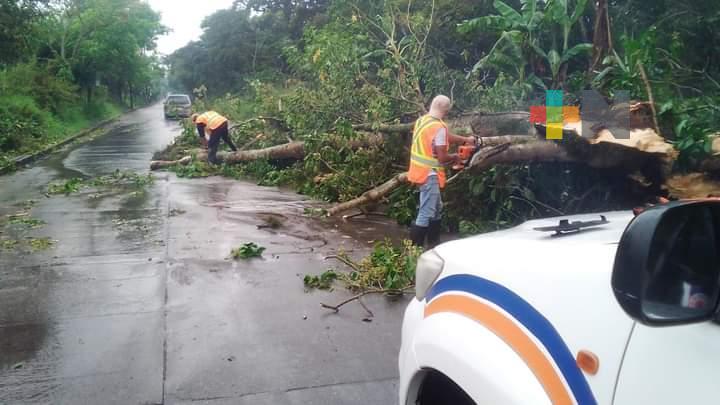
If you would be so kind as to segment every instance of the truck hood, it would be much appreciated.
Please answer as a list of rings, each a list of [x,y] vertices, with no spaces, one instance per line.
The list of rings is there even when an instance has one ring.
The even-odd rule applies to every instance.
[[[468,275],[478,277],[503,286],[529,304],[554,327],[573,355],[582,350],[589,350],[600,358],[601,369],[597,375],[587,379],[598,403],[612,403],[612,394],[624,351],[632,330],[633,322],[622,310],[615,300],[611,287],[611,277],[617,245],[624,230],[633,217],[632,212],[623,211],[561,217],[530,221],[509,230],[480,235],[443,244],[435,249],[445,263],[440,279],[455,275]],[[571,234],[555,236],[551,233],[536,231],[532,228],[557,225],[561,219],[584,221],[600,219],[601,214],[611,223]]]

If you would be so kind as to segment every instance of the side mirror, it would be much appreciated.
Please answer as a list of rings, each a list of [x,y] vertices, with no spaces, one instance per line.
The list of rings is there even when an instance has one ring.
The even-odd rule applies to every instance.
[[[612,286],[616,299],[628,315],[640,323],[651,326],[665,326],[696,323],[711,320],[717,315],[720,296],[720,201],[699,200],[670,203],[653,207],[643,212],[631,221],[621,238],[616,254],[612,278]]]

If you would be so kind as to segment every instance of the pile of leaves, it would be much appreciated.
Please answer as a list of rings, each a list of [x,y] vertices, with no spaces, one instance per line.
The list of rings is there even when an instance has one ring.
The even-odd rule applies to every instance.
[[[63,181],[50,183],[46,192],[50,195],[58,195],[62,194],[67,195],[77,193],[84,189],[93,188],[100,188],[109,189],[118,187],[129,188],[142,191],[145,187],[154,184],[154,178],[151,173],[146,174],[142,174],[130,171],[124,171],[116,170],[113,174],[99,177],[83,179],[84,178],[73,178]]]
[[[21,213],[7,216],[7,225],[21,227],[28,229],[34,229],[39,228],[46,224],[45,221],[34,218],[30,216],[26,213]]]
[[[306,288],[330,289],[334,281],[339,281],[347,288],[355,292],[364,292],[368,291],[394,293],[401,293],[414,287],[416,262],[422,252],[420,248],[413,246],[410,241],[403,241],[401,246],[394,246],[389,239],[381,242],[376,243],[371,253],[359,262],[354,261],[345,252],[330,257],[343,263],[352,270],[345,272],[334,270],[329,270],[319,275],[306,275],[303,280]]]
[[[23,252],[30,253],[49,249],[54,246],[55,241],[47,237],[35,237],[26,235],[28,232],[42,227],[47,223],[40,219],[33,217],[30,212],[35,204],[34,200],[29,200],[21,203],[21,209],[15,213],[0,217],[0,251],[5,251],[22,250]]]

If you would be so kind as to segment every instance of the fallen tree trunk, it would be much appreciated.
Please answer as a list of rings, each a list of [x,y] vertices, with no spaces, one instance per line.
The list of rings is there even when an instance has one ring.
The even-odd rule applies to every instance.
[[[240,150],[233,152],[218,152],[217,157],[218,161],[229,164],[234,164],[252,161],[262,159],[303,159],[305,155],[304,142],[297,141],[261,149],[251,150]],[[186,165],[192,162],[192,156],[186,156],[178,160],[172,161],[151,161],[150,170],[157,170],[170,167],[177,165]],[[206,149],[196,150],[195,157],[201,161],[207,161],[208,153]]]
[[[219,161],[229,164],[236,164],[261,159],[303,159],[305,155],[304,141],[296,141],[261,149],[251,150],[241,150],[234,152],[220,152],[217,156]],[[344,146],[353,149],[357,149],[362,147],[379,146],[384,142],[383,135],[369,134],[367,136],[357,139],[349,141],[339,140],[336,142],[338,147]],[[528,136],[519,136],[505,135],[507,136],[488,137],[482,138],[483,146],[493,146],[506,143],[519,143],[532,141],[535,138]],[[191,156],[186,156],[179,160],[173,161],[151,161],[150,170],[157,170],[178,165],[188,165],[191,161]],[[198,149],[195,154],[198,160],[207,160],[207,150]]]
[[[530,123],[529,120],[530,116],[529,112],[517,111],[500,112],[494,113],[477,111],[473,112],[467,112],[447,120],[448,127],[455,131],[471,131],[474,133],[479,134],[490,127],[495,128],[529,128]],[[353,125],[353,129],[358,131],[379,132],[389,134],[400,134],[411,133],[414,127],[414,123],[395,124],[377,124],[366,123]],[[508,133],[515,133],[513,130]]]
[[[172,161],[166,161],[162,160],[156,161],[152,161],[150,166],[150,170],[157,170],[177,165],[185,165],[189,164],[192,160],[192,156],[186,156],[178,160]]]
[[[565,162],[578,161],[573,157],[562,147],[558,143],[540,141],[531,143],[515,145],[509,145],[499,153],[489,150],[485,153],[481,152],[477,154],[469,164],[468,170],[482,170],[493,165],[513,163]]]
[[[554,143],[546,142],[533,142],[535,143],[512,145],[507,143],[485,148],[477,154],[466,170],[481,169],[499,164],[510,163],[550,162],[567,161],[574,161],[563,149]],[[334,216],[370,203],[376,202],[384,198],[407,181],[407,172],[402,172],[381,185],[364,193],[358,198],[336,205],[327,211],[328,216]],[[452,182],[457,176],[453,176],[448,182]]]
[[[378,201],[386,196],[406,182],[407,182],[407,172],[403,172],[395,176],[383,184],[364,193],[361,196],[350,201],[338,204],[332,208],[327,212],[328,216],[333,216],[346,211],[374,202]]]
[[[304,142],[300,141],[297,141],[261,149],[251,150],[247,150],[217,154],[218,160],[223,163],[232,164],[240,163],[263,159],[302,159],[305,155]],[[198,159],[207,160],[207,152],[203,154],[198,154]]]
[[[365,124],[361,124],[353,125],[352,128],[357,131],[363,131],[374,132],[374,131],[391,134],[397,134],[408,133],[413,130],[414,123],[404,124],[387,124],[375,125],[367,123]]]
[[[536,138],[533,136],[519,135],[503,135],[499,136],[479,137],[481,147],[496,146],[506,144],[521,144],[536,141]]]
[[[673,148],[665,149],[653,143],[642,143],[638,140],[615,142],[608,139],[600,141],[587,139],[579,136],[573,131],[564,131],[564,140],[557,142],[538,140],[518,144],[502,143],[492,147],[486,147],[476,154],[466,170],[481,171],[494,165],[562,162],[579,162],[598,169],[621,168],[631,174],[639,171],[651,184],[662,185],[674,156],[671,152]],[[328,215],[336,215],[351,209],[357,208],[365,204],[377,201],[385,197],[402,184],[401,180],[407,180],[407,173],[402,173],[380,186],[365,193],[356,199],[336,205],[328,211]],[[538,128],[539,135],[544,135],[543,128]],[[516,137],[522,139],[535,137]],[[486,139],[495,139],[503,137],[485,138]],[[453,181],[457,175],[448,180]]]

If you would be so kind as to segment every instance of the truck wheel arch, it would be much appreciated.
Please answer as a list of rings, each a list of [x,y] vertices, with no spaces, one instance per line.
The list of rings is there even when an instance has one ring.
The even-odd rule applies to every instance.
[[[422,384],[428,376],[442,375],[461,388],[473,401],[486,400],[488,404],[500,403],[507,404],[525,404],[529,403],[550,404],[550,400],[537,378],[516,352],[495,334],[483,326],[467,318],[454,314],[438,314],[430,318],[425,319],[413,339],[413,349],[419,371],[412,377],[407,390],[407,405],[413,405],[422,390]],[[445,332],[450,330],[454,331],[451,335]]]
[[[418,373],[419,380],[418,384],[415,388],[416,393],[414,398],[408,398],[409,404],[428,405],[474,405],[476,404],[462,388],[450,378],[438,370],[430,369],[426,369]]]

